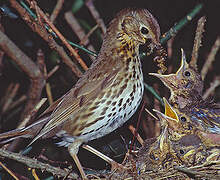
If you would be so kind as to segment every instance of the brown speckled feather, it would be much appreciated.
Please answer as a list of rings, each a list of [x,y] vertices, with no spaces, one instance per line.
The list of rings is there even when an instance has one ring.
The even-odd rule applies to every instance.
[[[73,116],[81,111],[84,107],[81,107],[97,97],[97,94],[101,93],[105,88],[109,87],[113,83],[116,76],[119,71],[120,71],[121,61],[119,61],[112,59],[111,64],[111,66],[106,66],[106,62],[102,59],[97,59],[97,61],[96,66],[92,66],[81,78],[75,86],[75,87],[68,92],[59,103],[56,108],[53,112],[50,117],[50,120],[44,127],[36,137],[32,140],[31,144],[38,139],[46,134],[53,129],[64,123],[68,120],[70,116]],[[93,71],[98,71],[100,75],[95,74],[95,77]],[[77,132],[72,135],[77,134],[78,134],[78,132]],[[111,71],[108,69],[112,69]],[[87,81],[83,80],[87,79]]]

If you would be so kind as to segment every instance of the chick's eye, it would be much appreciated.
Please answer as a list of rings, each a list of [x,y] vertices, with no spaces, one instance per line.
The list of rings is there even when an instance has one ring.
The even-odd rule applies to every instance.
[[[184,154],[184,150],[180,149],[180,151],[179,151],[182,156]]]
[[[185,71],[184,74],[186,77],[190,77],[191,75],[192,74],[188,71]]]
[[[146,27],[142,27],[141,29],[141,33],[145,35],[149,33],[149,31]]]
[[[186,117],[183,116],[180,118],[182,122],[186,122]]]

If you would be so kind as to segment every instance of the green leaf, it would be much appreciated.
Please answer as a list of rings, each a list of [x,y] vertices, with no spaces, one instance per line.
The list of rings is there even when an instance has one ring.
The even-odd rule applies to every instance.
[[[84,1],[82,0],[75,0],[72,7],[72,12],[75,13],[84,5]]]

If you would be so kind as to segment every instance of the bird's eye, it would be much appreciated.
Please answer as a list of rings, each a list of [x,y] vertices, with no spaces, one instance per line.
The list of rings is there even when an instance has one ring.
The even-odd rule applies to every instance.
[[[184,150],[180,149],[180,151],[179,151],[182,156],[184,154]]]
[[[186,117],[183,116],[180,118],[182,122],[186,122]]]
[[[190,77],[191,75],[192,74],[188,71],[185,71],[184,74],[186,77]]]
[[[145,35],[149,33],[149,31],[146,27],[142,27],[141,29],[141,33]]]

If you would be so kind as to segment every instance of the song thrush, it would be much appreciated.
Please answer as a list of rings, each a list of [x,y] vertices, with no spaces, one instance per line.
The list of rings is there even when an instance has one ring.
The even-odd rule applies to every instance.
[[[181,61],[181,65],[177,72],[175,74],[171,74],[165,75],[154,73],[149,73],[149,74],[157,77],[163,82],[165,86],[169,88],[171,94],[169,99],[170,103],[176,107],[180,108],[184,108],[187,104],[189,106],[190,104],[194,102],[197,97],[201,97],[202,96],[203,86],[203,82],[201,78],[200,74],[195,67],[192,66],[186,62],[186,58],[183,49],[181,49],[182,55]]]
[[[187,131],[190,129],[185,129],[185,134],[183,129],[181,126],[177,125],[178,122],[174,119],[156,110],[154,110],[157,114],[158,118],[159,116],[160,121],[167,122],[167,134],[166,138],[168,139],[169,143],[169,151],[172,155],[176,161],[174,162],[178,162],[180,166],[181,165],[189,166],[196,165],[200,165],[206,162],[211,160],[216,161],[214,160],[219,160],[220,156],[220,146],[215,144],[216,145],[208,145],[207,147],[206,141],[204,144],[204,139],[205,137],[201,135],[198,131]],[[176,122],[175,124],[172,122]],[[179,161],[176,160],[179,159]]]
[[[160,48],[159,38],[160,36],[160,28],[156,20],[148,10],[144,9],[125,9],[118,13],[116,17],[111,22],[104,37],[102,46],[97,58],[88,70],[78,81],[73,88],[48,109],[44,114],[52,111],[51,115],[46,119],[42,119],[29,127],[2,134],[2,137],[10,137],[14,139],[16,135],[22,137],[31,137],[35,136],[31,143],[41,138],[46,138],[54,136],[63,139],[58,145],[67,147],[71,156],[72,156],[80,170],[81,175],[86,178],[76,155],[81,144],[108,134],[125,123],[135,112],[141,101],[144,90],[143,81],[143,77],[139,55],[139,45],[146,45],[150,54],[154,48]],[[36,125],[42,128],[32,131]]]
[[[220,132],[219,134],[220,125],[219,121],[218,114],[214,114],[214,109],[212,110],[208,113],[208,107],[204,105],[204,109],[201,108],[196,115],[191,112],[194,112],[194,108],[197,110],[199,110],[195,108],[197,107],[192,107],[190,111],[184,112],[172,107],[164,97],[165,111],[165,115],[169,117],[165,118],[167,120],[168,126],[169,131],[173,131],[173,139],[177,139],[187,134],[197,134],[206,146],[215,146],[220,145]]]

